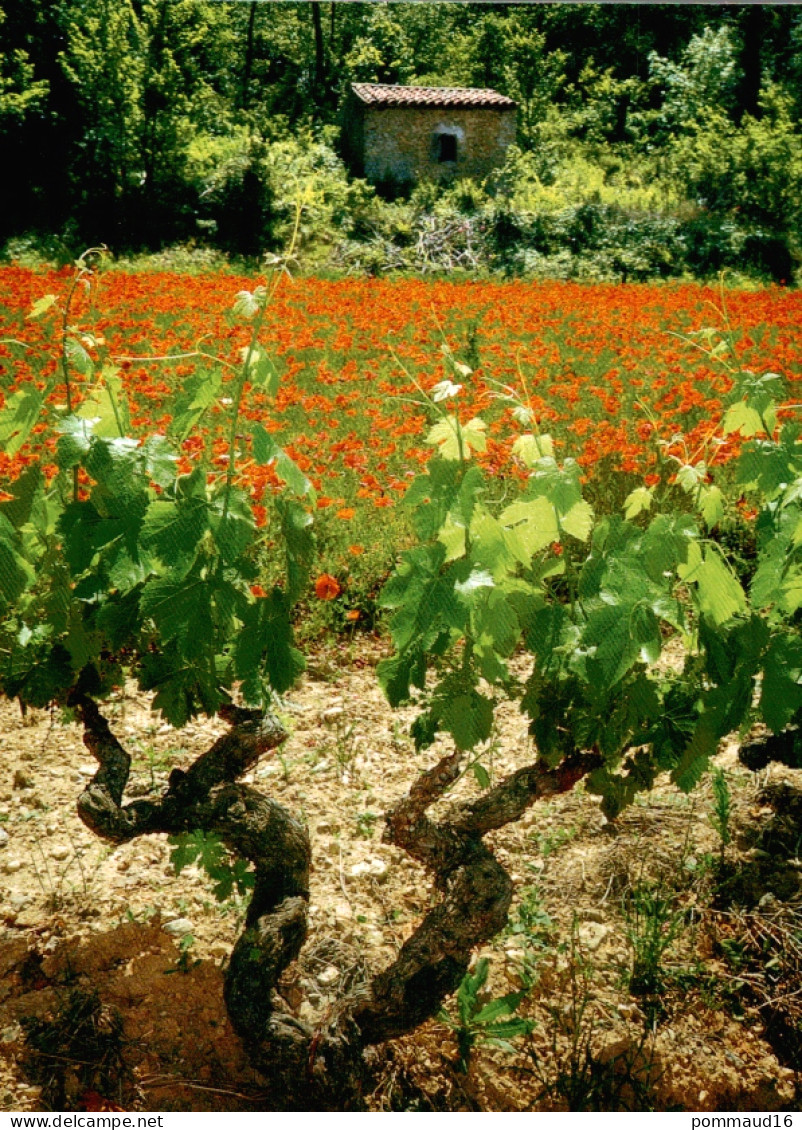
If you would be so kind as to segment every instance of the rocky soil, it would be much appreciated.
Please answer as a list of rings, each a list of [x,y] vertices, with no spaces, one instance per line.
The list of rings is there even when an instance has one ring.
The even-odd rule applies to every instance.
[[[459,1069],[454,1035],[445,1020],[433,1020],[417,1032],[377,1051],[368,1103],[372,1110],[793,1110],[798,1103],[802,959],[799,850],[802,776],[777,766],[756,777],[738,766],[734,747],[720,753],[732,801],[732,842],[724,849],[710,819],[714,803],[709,781],[688,797],[666,785],[609,824],[584,789],[530,810],[522,821],[493,837],[494,851],[515,879],[517,893],[509,928],[484,954],[491,960],[488,999],[530,986],[518,1012],[536,1022],[533,1031],[505,1049],[476,1042],[467,1073]],[[228,1023],[222,1001],[222,969],[241,926],[245,903],[237,897],[218,903],[209,879],[192,866],[176,876],[165,837],[147,837],[114,849],[94,838],[76,818],[75,799],[94,769],[77,727],[45,712],[28,712],[0,705],[0,1109],[257,1110],[272,1107]],[[412,713],[388,709],[372,671],[380,650],[369,642],[348,660],[336,651],[319,655],[284,706],[292,737],[254,770],[253,782],[309,823],[314,859],[309,941],[282,984],[285,1003],[307,1021],[325,1013],[339,993],[389,961],[435,895],[418,865],[381,841],[382,813],[442,751],[416,753],[406,733]],[[221,732],[221,723],[199,723],[178,734],[152,716],[147,699],[129,690],[109,712],[114,730],[135,758],[128,795],[162,789],[171,768],[187,763]],[[510,707],[480,762],[495,780],[533,760],[524,720]],[[453,795],[479,791],[475,774],[467,773]]]

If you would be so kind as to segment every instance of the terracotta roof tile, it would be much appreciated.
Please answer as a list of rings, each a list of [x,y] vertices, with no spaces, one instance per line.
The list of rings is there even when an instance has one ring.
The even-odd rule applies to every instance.
[[[511,109],[516,107],[516,103],[511,99],[490,89],[431,87],[354,83],[351,89],[363,103],[376,106],[420,106],[443,107],[492,107],[500,109]]]

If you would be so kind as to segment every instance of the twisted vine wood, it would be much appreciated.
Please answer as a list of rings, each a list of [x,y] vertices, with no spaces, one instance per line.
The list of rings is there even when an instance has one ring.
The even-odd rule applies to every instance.
[[[443,822],[430,820],[426,810],[457,780],[465,757],[457,750],[421,776],[386,816],[385,840],[405,850],[431,873],[441,900],[424,916],[391,965],[340,998],[316,1031],[275,1005],[274,989],[284,969],[297,957],[306,939],[311,850],[307,829],[280,804],[238,780],[264,754],[280,745],[288,735],[274,715],[230,706],[219,711],[231,728],[184,771],[174,769],[162,797],[122,802],[132,761],[91,697],[75,692],[71,699],[84,728],[84,743],[100,765],[78,800],[79,817],[97,835],[117,845],[149,833],[175,834],[197,830],[216,834],[233,854],[254,864],[255,884],[242,933],[233,949],[225,975],[224,994],[228,1014],[253,1063],[272,1086],[276,1110],[362,1109],[367,1048],[411,1031],[433,1015],[464,978],[473,951],[505,926],[513,890],[510,877],[483,841],[483,835],[519,818],[534,800],[569,790],[600,762],[595,754],[577,754],[553,770],[534,764],[516,772],[474,802],[454,807]]]

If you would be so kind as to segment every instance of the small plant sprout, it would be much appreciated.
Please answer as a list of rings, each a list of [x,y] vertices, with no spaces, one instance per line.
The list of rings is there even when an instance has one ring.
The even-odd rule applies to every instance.
[[[482,1044],[500,1048],[514,1054],[515,1049],[510,1042],[514,1038],[530,1034],[535,1026],[533,1021],[514,1015],[527,993],[526,989],[484,1002],[482,992],[487,980],[490,964],[488,958],[480,958],[476,963],[474,971],[466,973],[456,995],[456,1017],[444,1008],[439,1013],[439,1019],[450,1027],[457,1038],[459,1070],[467,1073],[473,1048],[478,1044]]]
[[[633,962],[629,985],[631,992],[646,996],[660,993],[663,987],[665,976],[662,964],[665,956],[681,933],[684,923],[682,912],[676,909],[669,897],[653,886],[644,883],[634,888],[625,908],[626,934],[633,951]]]
[[[730,825],[732,809],[732,800],[730,790],[724,770],[718,767],[712,771],[711,778],[713,797],[713,803],[709,818],[710,822],[720,839],[720,851],[722,856],[732,840]]]

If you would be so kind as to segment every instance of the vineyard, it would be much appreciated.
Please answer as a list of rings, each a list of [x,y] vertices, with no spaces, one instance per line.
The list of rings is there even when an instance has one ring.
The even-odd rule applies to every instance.
[[[0,267],[0,691],[2,695],[0,1014],[0,1109],[322,1109],[423,1110],[795,1109],[801,1052],[798,721],[802,706],[802,457],[798,437],[802,298],[787,289],[296,278],[281,259],[264,279],[106,270],[100,249],[63,272]]]
[[[517,433],[513,409],[498,395],[505,385],[526,396],[540,429],[552,435],[559,458],[574,458],[582,468],[589,491],[604,500],[614,472],[617,495],[601,505],[612,510],[633,486],[654,481],[659,439],[667,456],[690,457],[708,440],[732,384],[727,368],[681,337],[705,327],[734,330],[739,364],[756,372],[777,369],[792,383],[800,370],[800,295],[780,289],[726,294],[698,286],[582,286],[568,283],[520,284],[302,279],[280,287],[266,315],[264,337],[277,387],[275,395],[248,381],[242,415],[274,434],[314,486],[320,572],[337,578],[339,619],[368,612],[360,604],[395,558],[387,527],[400,539],[406,526],[398,505],[415,473],[426,465],[433,451],[424,441],[430,423],[411,378],[430,388],[451,371],[444,348],[473,370],[461,392],[461,411],[488,418],[486,446],[476,457],[492,476],[522,475],[522,465],[510,455]],[[76,297],[75,319],[98,339],[102,357],[120,357],[117,375],[129,406],[131,434],[165,433],[182,448],[184,471],[192,470],[193,458],[209,448],[218,467],[228,460],[222,368],[209,357],[186,356],[207,341],[225,344],[224,360],[237,364],[248,330],[231,322],[231,297],[252,281],[223,273],[207,276],[108,273],[90,308],[82,292]],[[36,300],[63,289],[70,272],[44,274],[4,267],[2,318],[9,334],[23,340],[4,379],[5,395],[54,375],[58,359],[42,370],[32,350],[47,344],[49,325],[25,319]],[[244,458],[238,467],[239,480],[254,505],[257,525],[264,520],[264,495],[279,481],[274,465]],[[2,475],[13,478],[36,456],[30,445],[11,456],[0,455]],[[96,377],[78,372],[74,376],[76,404],[94,393]],[[723,462],[735,451],[736,435],[717,447],[716,462]],[[111,411],[94,395],[82,415]],[[56,473],[53,457],[43,462],[46,475]],[[65,394],[57,384],[50,395],[56,404]]]

